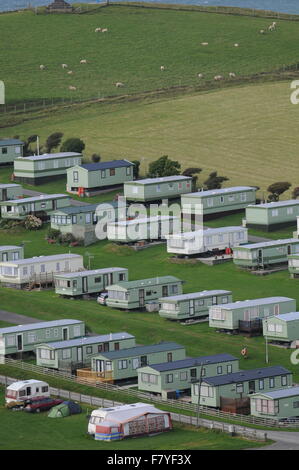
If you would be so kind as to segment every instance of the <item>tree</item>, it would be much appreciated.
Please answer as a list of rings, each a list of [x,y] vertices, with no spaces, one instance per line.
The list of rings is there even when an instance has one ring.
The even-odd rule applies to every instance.
[[[297,199],[299,195],[299,187],[295,187],[292,192],[292,197],[293,199]]]
[[[268,198],[268,202],[274,202],[279,201],[279,199],[280,195],[284,193],[286,191],[291,187],[291,183],[287,182],[278,182],[271,184],[267,189],[267,190],[270,194]]]
[[[91,158],[94,163],[97,163],[101,161],[101,156],[99,154],[93,153],[95,154],[92,154]]]
[[[136,160],[132,160],[133,165],[134,163],[133,172],[133,177],[134,179],[138,179],[139,175],[140,167],[140,161]]]
[[[77,138],[68,138],[62,145],[60,151],[63,152],[73,152],[82,153],[85,147],[85,144],[81,139]]]
[[[150,162],[149,168],[148,177],[152,178],[159,177],[171,176],[175,175],[179,175],[180,173],[181,166],[178,161],[174,161],[170,159],[167,155],[164,155],[157,160],[151,163]]]
[[[210,173],[209,177],[204,183],[205,186],[207,190],[217,189],[221,189],[222,185],[223,182],[229,180],[229,178],[223,176],[219,176],[218,177],[217,172],[214,172]]]
[[[36,142],[38,136],[36,135],[32,135],[27,138],[28,139],[24,142],[23,153],[24,157],[33,155],[32,154],[32,150],[31,152],[30,147],[31,143]]]
[[[197,174],[201,172],[203,170],[200,168],[195,167],[192,167],[185,169],[182,173],[183,176],[187,176],[192,177],[192,190],[196,190],[198,178]]]
[[[45,152],[47,153],[51,153],[52,150],[56,148],[61,144],[61,140],[63,136],[63,133],[59,132],[55,132],[48,136],[48,137],[45,144]]]

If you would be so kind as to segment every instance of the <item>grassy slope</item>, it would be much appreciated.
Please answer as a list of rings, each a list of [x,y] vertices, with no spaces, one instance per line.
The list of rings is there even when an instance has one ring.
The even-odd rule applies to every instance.
[[[297,117],[298,108],[290,103],[290,83],[280,83],[238,87],[202,94],[195,94],[172,99],[104,106],[96,105],[75,109],[62,111],[37,120],[25,122],[17,126],[0,130],[0,137],[18,134],[23,138],[34,133],[39,133],[42,143],[51,132],[64,131],[65,137],[78,136],[86,142],[86,157],[98,151],[104,160],[115,158],[140,159],[142,163],[142,171],[146,172],[149,162],[164,154],[180,161],[183,169],[190,166],[198,166],[204,169],[198,178],[201,185],[210,172],[215,170],[231,179],[225,185],[257,185],[261,187],[260,196],[266,196],[266,188],[274,181],[287,180],[297,187],[297,152],[299,141],[299,136],[294,127]],[[0,174],[6,170],[0,169]],[[289,197],[290,193],[282,196]]]
[[[93,450],[105,450],[109,451],[116,450],[175,450],[179,449],[190,450],[228,450],[232,449],[237,450],[256,447],[262,445],[248,440],[217,433],[203,429],[197,430],[191,427],[175,424],[172,431],[149,438],[143,437],[116,442],[104,442],[96,441],[86,434],[87,427],[86,412],[90,411],[83,405],[83,414],[75,415],[61,419],[51,419],[47,418],[48,413],[34,414],[22,412],[15,413],[6,409],[2,404],[4,400],[3,388],[0,386],[0,419],[1,423],[0,434],[0,449],[5,450]],[[14,438],[10,438],[13,430]],[[38,439],[36,434],[38,428]]]
[[[77,15],[35,15],[31,12],[0,15],[1,43],[1,78],[6,84],[7,102],[17,102],[50,97],[70,97],[69,84],[78,87],[74,95],[81,98],[107,96],[113,94],[129,93],[180,84],[198,84],[197,73],[203,72],[208,80],[219,74],[227,74],[232,71],[239,75],[246,75],[275,69],[298,61],[297,46],[299,35],[299,22],[279,21],[279,29],[273,34],[260,35],[258,30],[267,28],[269,20],[236,16],[179,11],[132,8],[122,6],[111,6],[103,9],[97,14]],[[60,66],[66,62],[75,73],[70,77]],[[108,34],[97,34],[93,31],[99,26],[108,27]],[[118,81],[125,83],[125,89],[116,89],[114,84]],[[89,61],[87,66],[78,64],[83,57]],[[38,69],[40,64],[46,64],[47,70],[42,72]],[[160,72],[161,64],[168,68],[164,74]],[[208,47],[201,46],[200,42],[210,42]],[[234,43],[240,43],[240,48],[233,47]]]
[[[247,338],[216,333],[208,324],[198,324],[191,326],[185,326],[167,321],[155,314],[119,311],[97,305],[95,301],[73,301],[59,298],[53,291],[31,292],[15,291],[5,288],[0,288],[1,309],[7,310],[45,320],[61,318],[73,318],[84,319],[89,328],[98,334],[120,331],[127,331],[135,335],[139,344],[149,344],[163,340],[175,341],[185,346],[189,356],[228,352],[240,357],[240,351],[245,344],[249,350],[249,360],[240,359],[241,368],[250,368],[265,366],[265,351],[263,337]],[[87,252],[94,256],[91,267],[98,268],[115,264],[129,268],[131,280],[170,274],[185,280],[184,292],[189,292],[207,289],[228,289],[233,291],[235,301],[276,295],[288,296],[299,300],[297,280],[291,280],[287,271],[262,278],[237,270],[233,263],[211,267],[200,264],[195,265],[170,263],[164,246],[158,246],[139,252],[134,252],[126,248],[120,249],[106,242],[101,242],[87,248],[76,248],[71,251],[85,255],[85,265],[88,261]],[[66,252],[69,248],[53,245],[49,246],[43,239],[44,232],[29,233],[23,232],[14,235],[10,234],[10,243],[30,242],[25,244],[26,256]],[[283,365],[293,370],[295,381],[299,382],[298,368],[290,364],[290,351],[270,346],[270,363]],[[0,233],[0,245],[7,239],[6,233]]]

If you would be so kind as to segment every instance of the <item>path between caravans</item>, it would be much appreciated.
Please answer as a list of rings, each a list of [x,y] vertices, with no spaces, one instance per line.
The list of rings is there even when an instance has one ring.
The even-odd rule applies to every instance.
[[[0,310],[0,321],[6,322],[19,325],[26,324],[41,322],[38,319],[25,316],[3,310]]]
[[[25,197],[26,196],[32,197],[45,195],[45,193],[33,190],[23,189],[23,193]],[[74,200],[76,199],[71,199],[71,205],[74,206],[84,206],[88,204],[88,203],[82,201]]]
[[[299,450],[299,432],[275,431],[266,431],[268,439],[275,441],[274,443],[269,445],[251,449],[252,450]]]

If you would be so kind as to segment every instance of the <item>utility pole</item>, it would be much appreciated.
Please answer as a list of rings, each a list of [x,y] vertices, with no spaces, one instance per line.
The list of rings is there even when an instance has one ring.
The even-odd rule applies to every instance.
[[[268,346],[267,330],[268,332],[268,321],[266,318],[265,323],[265,328],[266,332],[265,337],[265,361],[268,365],[269,361]]]
[[[197,411],[197,417],[196,426],[199,427],[200,408],[200,403],[201,391],[201,387],[203,372],[203,364],[201,361],[200,366],[200,373],[198,385],[198,394]]]

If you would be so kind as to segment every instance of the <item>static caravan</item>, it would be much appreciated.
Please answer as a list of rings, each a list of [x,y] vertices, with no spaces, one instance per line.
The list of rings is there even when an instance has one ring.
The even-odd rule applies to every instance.
[[[277,230],[287,226],[296,225],[296,219],[299,214],[299,200],[288,200],[255,205],[249,205],[246,209],[246,226],[250,228],[255,228],[260,230],[269,231]]]
[[[0,184],[0,202],[10,200],[17,199],[23,197],[23,189],[21,185],[9,183],[10,184]]]
[[[296,310],[296,300],[288,297],[268,297],[249,300],[239,301],[223,305],[213,306],[209,308],[209,326],[215,328],[223,330],[240,331],[249,332],[251,328],[257,327],[261,331],[262,326],[261,319],[274,315],[291,312]]]
[[[127,348],[135,347],[135,337],[127,332],[117,332],[103,335],[84,337],[62,341],[47,343],[42,343],[37,346],[36,351],[36,364],[44,367],[58,369],[68,369],[75,370],[81,367],[90,367],[92,357],[104,351],[112,351]]]
[[[14,160],[19,157],[23,157],[23,152],[24,142],[18,139],[1,139],[0,142],[0,165],[6,165],[13,164]]]
[[[49,195],[43,194],[43,195],[32,197],[6,201],[0,203],[1,209],[1,217],[7,219],[12,219],[23,220],[29,215],[34,215],[44,220],[49,220],[49,212],[71,205],[71,198],[64,194],[53,194]]]
[[[293,342],[295,346],[299,347],[299,312],[292,312],[288,313],[280,314],[272,316],[263,320],[263,335],[270,341],[277,343],[283,343],[289,345]]]
[[[152,364],[170,362],[186,358],[185,347],[179,344],[172,342],[162,342],[157,344],[133,347],[111,352],[103,352],[97,355],[92,358],[91,367],[89,376],[96,382],[106,381],[113,382],[117,382],[130,379],[137,379],[137,369]],[[84,369],[82,372],[83,376],[86,375]],[[81,371],[77,371],[79,377]]]
[[[127,208],[125,204],[120,201],[111,201],[111,202],[96,204],[90,204],[82,206],[74,206],[64,207],[52,212],[51,215],[51,228],[59,231],[62,233],[71,233],[75,238],[84,240],[84,246],[87,246],[100,240],[99,239],[97,231],[99,227],[98,224],[101,224],[102,230],[107,232],[107,222],[118,220],[120,218],[126,218],[126,212]]]
[[[209,219],[230,214],[233,213],[242,211],[250,204],[255,204],[256,198],[256,188],[247,186],[239,186],[235,187],[231,187],[222,189],[206,190],[195,192],[188,194],[182,194],[181,199],[182,211],[185,215],[189,214],[193,215],[196,213],[202,213],[204,219]]]
[[[254,416],[276,420],[284,420],[287,418],[299,418],[299,386],[288,387],[288,388],[265,392],[258,392],[250,396],[250,414]]]
[[[268,392],[292,386],[292,372],[281,366],[272,366],[270,367],[253,369],[249,370],[244,370],[220,376],[208,377],[204,377],[201,382],[200,393],[200,404],[211,407],[219,408],[225,411],[230,411],[234,412],[238,411],[238,407],[245,409],[243,414],[250,414],[250,395],[257,392]],[[197,404],[199,399],[198,395],[199,387],[199,382],[192,384],[191,390],[192,403]]]
[[[194,319],[209,316],[209,307],[213,305],[223,304],[232,302],[232,292],[225,290],[206,290],[203,291],[160,298],[159,301],[160,306],[159,315],[164,318],[171,320],[187,322]]]
[[[153,278],[124,282],[107,287],[108,297],[106,302],[108,306],[120,309],[144,309],[147,303],[152,301],[157,300],[161,297],[167,297],[168,295],[181,294],[183,281],[173,276],[159,276]]]
[[[299,253],[299,240],[292,238],[290,239],[284,239],[265,242],[253,243],[242,246],[240,246],[234,250],[233,257],[233,261],[237,266],[248,269],[263,269],[277,266],[287,264],[288,260],[288,255]]]
[[[248,230],[240,226],[230,226],[232,227],[209,228],[209,229],[178,233],[176,234],[167,236],[167,252],[187,256],[198,255],[206,253],[216,254],[223,253],[228,248],[232,249],[233,248],[248,242]]]
[[[100,269],[71,273],[59,274],[54,276],[55,286],[55,292],[65,297],[76,297],[84,295],[98,294],[106,289],[110,285],[124,281],[128,281],[128,272],[127,268],[115,267]]]
[[[39,322],[15,326],[0,328],[0,355],[8,355],[23,352],[35,351],[37,344],[44,342],[52,342],[80,337],[85,335],[85,325],[83,321],[68,319],[64,319],[60,320],[57,320],[45,322]]]
[[[287,257],[288,261],[288,268],[290,275],[290,277],[294,279],[298,277],[299,275],[299,253],[296,255],[291,255]]]
[[[0,262],[13,261],[24,258],[24,247],[22,246],[7,245],[4,245],[0,246]]]
[[[190,193],[192,189],[192,177],[179,175],[177,176],[171,176],[155,178],[150,178],[132,181],[124,183],[124,196],[128,201],[141,202],[157,201],[163,199],[168,199],[179,198],[181,194]]]
[[[53,181],[54,180],[62,178],[66,178],[67,169],[76,165],[80,165],[83,157],[82,154],[74,152],[65,152],[63,153],[59,153],[47,154],[17,158],[14,162],[14,181],[25,183],[31,185],[38,185]]]
[[[133,180],[133,173],[134,163],[124,159],[122,160],[114,160],[105,162],[91,163],[73,166],[67,170],[67,191],[70,192],[88,196],[92,193],[103,189],[117,187],[123,185],[124,182]]]
[[[22,288],[29,285],[54,283],[54,275],[64,272],[74,272],[84,270],[83,259],[81,255],[66,253],[62,254],[47,256],[38,256],[15,261],[0,262],[0,282],[3,286],[7,287]]]
[[[50,389],[48,383],[38,380],[31,379],[27,380],[21,380],[13,383],[9,385],[6,389],[5,399],[6,405],[12,404],[16,402],[21,402],[36,397],[46,397],[50,396]]]
[[[235,357],[229,354],[224,353],[220,354],[190,358],[174,361],[170,363],[154,364],[139,368],[138,371],[138,389],[144,391],[152,393],[161,394],[163,398],[177,398],[179,392],[190,390],[192,382],[196,381],[201,377],[208,377],[216,375],[230,374],[239,370],[239,360]]]
[[[88,433],[95,436],[95,440],[108,441],[112,441],[126,438],[153,434],[171,430],[172,424],[171,417],[169,412],[162,411],[149,404],[141,403],[133,403],[135,404],[124,405],[108,408],[102,408],[92,411],[88,425]]]
[[[107,223],[107,239],[119,243],[134,243],[141,240],[146,240],[150,241],[155,240],[165,240],[167,235],[172,234],[181,229],[181,224],[178,218],[171,216],[152,216],[154,217],[137,218],[130,220],[126,220],[115,222]]]

